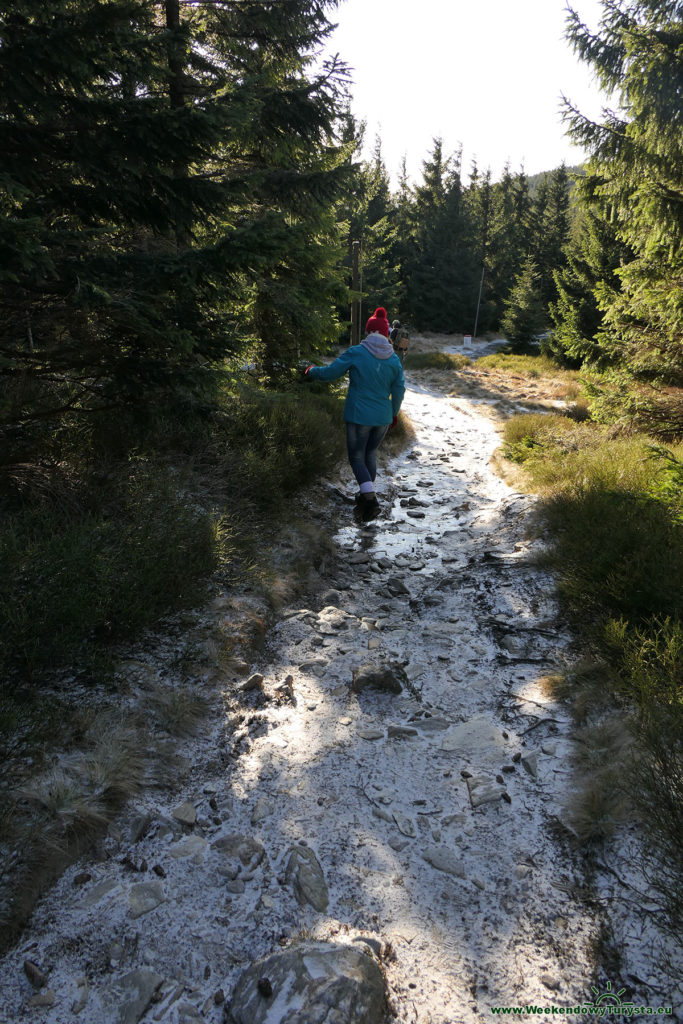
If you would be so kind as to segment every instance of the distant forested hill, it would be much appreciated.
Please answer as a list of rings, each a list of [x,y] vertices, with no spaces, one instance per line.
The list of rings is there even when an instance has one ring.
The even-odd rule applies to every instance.
[[[535,196],[541,183],[546,176],[550,178],[554,169],[527,176],[529,192],[531,197]],[[568,175],[577,174],[585,175],[585,164],[581,164],[565,167]],[[570,180],[570,197],[574,187],[574,182]]]

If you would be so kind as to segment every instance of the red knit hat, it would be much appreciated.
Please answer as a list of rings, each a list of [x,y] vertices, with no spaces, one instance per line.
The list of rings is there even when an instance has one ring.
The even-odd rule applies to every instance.
[[[390,329],[385,307],[378,307],[375,311],[372,317],[369,318],[366,324],[366,333],[372,333],[374,332],[382,334],[385,338],[388,338]]]

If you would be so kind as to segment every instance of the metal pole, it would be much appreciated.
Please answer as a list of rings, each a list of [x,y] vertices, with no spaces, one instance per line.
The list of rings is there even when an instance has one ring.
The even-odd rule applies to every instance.
[[[482,273],[476,312],[474,329],[473,340],[476,341],[478,323],[480,306],[484,280],[485,268],[486,267],[482,266]]]

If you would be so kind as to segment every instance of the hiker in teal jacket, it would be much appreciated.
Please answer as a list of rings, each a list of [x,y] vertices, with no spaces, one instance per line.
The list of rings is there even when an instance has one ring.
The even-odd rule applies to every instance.
[[[385,309],[380,306],[366,324],[367,336],[360,345],[353,345],[326,368],[309,366],[305,372],[306,380],[334,381],[349,372],[349,384],[344,413],[346,425],[348,458],[360,489],[358,500],[361,511],[369,516],[378,514],[379,506],[374,487],[377,451],[387,431],[396,425],[405,390],[405,383],[401,363],[388,339],[389,325]]]

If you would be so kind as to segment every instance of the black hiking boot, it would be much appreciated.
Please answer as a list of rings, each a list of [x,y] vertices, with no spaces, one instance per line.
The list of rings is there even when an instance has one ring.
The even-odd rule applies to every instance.
[[[372,493],[359,495],[359,499],[356,506],[356,512],[363,522],[367,522],[377,517],[380,512],[380,506],[375,493],[371,492]]]

